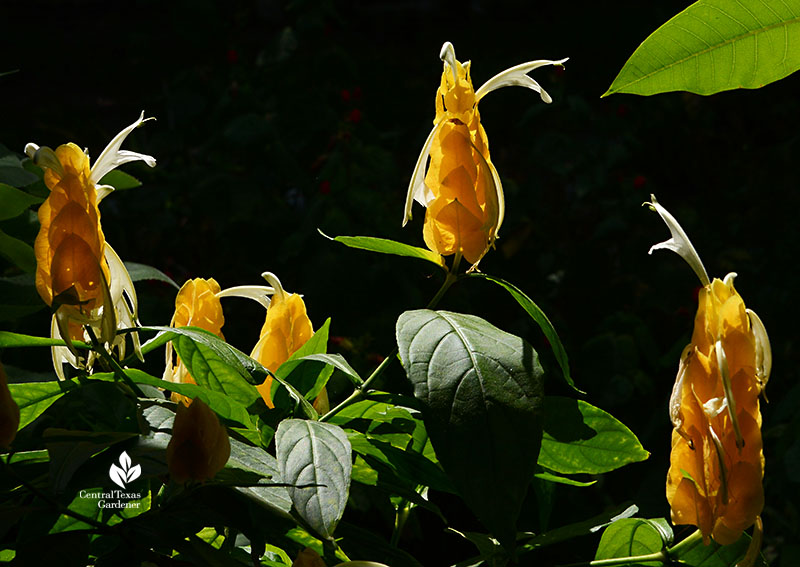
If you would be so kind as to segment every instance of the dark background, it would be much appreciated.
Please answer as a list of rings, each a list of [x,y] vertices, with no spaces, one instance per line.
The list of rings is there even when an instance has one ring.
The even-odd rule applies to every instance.
[[[600,99],[635,47],[688,2],[428,2],[131,1],[124,4],[88,0],[55,2],[3,2],[0,71],[20,69],[0,79],[0,142],[20,153],[28,141],[53,146],[72,140],[96,157],[111,138],[144,111],[157,118],[132,134],[125,147],[157,157],[156,170],[137,163],[122,168],[143,181],[143,187],[110,195],[101,206],[105,236],[124,260],[157,266],[180,283],[191,277],[215,277],[223,287],[259,283],[261,271],[275,271],[289,291],[303,293],[315,327],[331,316],[334,347],[365,374],[394,346],[394,320],[404,310],[424,306],[441,283],[441,275],[426,263],[348,249],[318,234],[379,236],[422,246],[423,209],[415,205],[413,222],[400,229],[407,184],[434,115],[434,98],[442,67],[437,55],[444,40],[453,42],[460,61],[471,59],[475,87],[507,67],[533,59],[571,57],[564,72],[548,67],[532,73],[555,99],[549,106],[524,88],[492,92],[479,106],[495,164],[503,180],[508,208],[497,250],[485,256],[480,269],[515,283],[542,307],[554,323],[568,351],[575,380],[593,402],[632,428],[652,455],[650,460],[604,476],[592,489],[556,487],[549,527],[588,517],[627,500],[635,501],[645,518],[669,515],[664,493],[670,430],[666,407],[681,351],[690,338],[699,282],[679,256],[662,251],[648,258],[648,247],[669,237],[660,217],[640,205],[653,193],[684,224],[712,277],[738,272],[737,287],[748,307],[759,313],[771,335],[775,370],[763,408],[766,467],[765,552],[775,565],[792,565],[800,553],[797,493],[800,481],[796,319],[798,235],[798,76],[758,89],[704,97],[679,92],[649,97],[618,95]],[[567,394],[542,333],[500,288],[472,279],[455,285],[439,307],[478,314],[533,343],[550,372],[550,393]],[[402,543],[427,565],[459,561],[471,551],[422,510]],[[226,338],[244,351],[253,348],[264,312],[252,302],[226,299]],[[139,283],[143,324],[167,324],[175,291],[158,282]],[[594,540],[536,555],[544,561],[569,562],[591,558]],[[14,330],[46,335],[49,316],[43,311],[18,323]],[[406,389],[398,364],[386,375],[386,389]],[[535,531],[543,527],[533,498],[526,520]],[[7,352],[12,364],[47,367],[48,360],[22,362]],[[466,516],[453,523],[477,529]]]

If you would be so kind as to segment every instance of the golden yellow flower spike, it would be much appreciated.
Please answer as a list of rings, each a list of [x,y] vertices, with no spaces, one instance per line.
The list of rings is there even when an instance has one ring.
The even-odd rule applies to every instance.
[[[199,398],[189,405],[179,404],[172,428],[172,437],[166,449],[166,459],[171,477],[175,482],[182,483],[189,481],[203,482],[211,479],[224,467],[230,457],[230,442],[226,428],[220,423],[216,414]]]
[[[404,214],[403,225],[410,219],[414,199],[427,208],[423,232],[425,243],[431,250],[444,256],[456,254],[456,258],[464,257],[475,268],[497,238],[504,216],[505,207],[503,191],[499,176],[491,161],[486,134],[481,124],[477,105],[482,98],[491,91],[507,86],[522,86],[538,92],[545,103],[553,102],[550,96],[526,73],[545,65],[562,65],[567,59],[557,61],[543,60],[524,63],[501,72],[475,91],[470,76],[470,62],[460,63],[456,58],[452,44],[446,41],[440,53],[444,68],[436,98],[436,115],[433,128],[422,149],[409,185]]]
[[[279,279],[273,273],[265,272],[262,276],[268,281],[275,291],[268,309],[259,340],[251,353],[251,357],[259,362],[273,373],[312,336],[314,332],[302,297],[297,294],[289,294],[283,289]],[[268,375],[264,382],[256,387],[269,408],[274,408],[271,392],[273,379]],[[321,405],[327,405],[327,393],[321,392],[317,399]],[[326,408],[317,408],[325,412]]]
[[[153,167],[156,160],[151,156],[119,149],[127,136],[145,121],[143,112],[138,120],[120,132],[109,144],[90,168],[88,155],[73,143],[61,145],[56,150],[31,144],[26,145],[25,152],[38,165],[44,169],[44,181],[51,193],[38,210],[41,227],[34,246],[37,261],[36,288],[42,298],[54,311],[51,327],[53,337],[59,336],[67,341],[67,347],[52,347],[54,365],[58,378],[65,379],[62,362],[68,362],[75,367],[83,366],[83,361],[69,340],[83,338],[83,333],[76,325],[88,325],[97,330],[101,341],[118,350],[120,358],[124,357],[125,338],[116,334],[117,327],[131,327],[137,324],[137,301],[132,281],[120,259],[105,241],[100,222],[99,203],[114,187],[99,184],[104,175],[124,163],[140,160]],[[137,333],[131,333],[136,354],[141,357]],[[84,365],[91,367],[93,352]]]
[[[723,279],[710,280],[696,251],[675,218],[652,197],[651,206],[669,226],[672,238],[651,248],[650,252],[663,248],[672,250],[684,257],[697,274],[703,285],[698,297],[699,304],[691,342],[684,350],[670,401],[670,415],[673,425],[671,460],[666,489],[673,523],[696,525],[700,530],[707,545],[712,537],[718,544],[727,545],[738,540],[744,530],[755,524],[756,528],[747,557],[751,559],[757,556],[761,537],[761,513],[764,503],[762,482],[764,466],[759,398],[771,370],[771,352],[766,331],[759,318],[745,306],[733,284],[736,274],[730,273]]]
[[[193,326],[201,328],[214,334],[224,340],[221,329],[224,324],[224,316],[218,295],[221,291],[218,283],[212,278],[207,279],[198,278],[185,282],[177,294],[175,302],[175,312],[170,323],[173,327]],[[175,383],[195,383],[179,356],[173,365],[173,354],[172,343],[168,342],[166,348],[166,361],[163,379]],[[192,403],[192,399],[173,392],[172,401],[181,401],[186,405]]]

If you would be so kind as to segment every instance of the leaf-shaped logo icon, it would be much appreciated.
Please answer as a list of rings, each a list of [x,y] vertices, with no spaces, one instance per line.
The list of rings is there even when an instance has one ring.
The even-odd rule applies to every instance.
[[[109,476],[112,481],[119,486],[124,489],[126,480],[126,475],[125,471],[116,465],[112,464],[109,471]]]
[[[141,474],[141,469],[140,465],[134,465],[127,473],[127,483],[131,482],[138,478]]]
[[[120,466],[112,464],[109,470],[109,476],[112,481],[125,490],[126,484],[131,482],[138,478],[141,474],[141,466],[139,465],[131,466],[132,462],[128,454],[124,451],[120,455],[119,460]]]

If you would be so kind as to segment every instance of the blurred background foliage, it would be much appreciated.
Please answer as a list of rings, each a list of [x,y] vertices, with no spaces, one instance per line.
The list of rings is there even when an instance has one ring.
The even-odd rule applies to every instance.
[[[663,252],[648,258],[647,249],[668,236],[658,216],[640,205],[653,193],[682,222],[713,277],[738,272],[737,286],[748,307],[758,312],[770,333],[775,360],[764,416],[766,471],[765,554],[780,566],[794,565],[800,555],[800,431],[798,371],[798,304],[798,169],[800,77],[794,76],[759,90],[728,92],[709,97],[676,93],[647,98],[622,95],[599,99],[640,41],[689,2],[636,2],[386,1],[372,2],[140,0],[117,4],[94,0],[3,2],[0,71],[20,70],[0,78],[0,142],[20,155],[27,141],[53,146],[72,140],[96,157],[112,136],[144,111],[157,119],[132,134],[128,147],[159,159],[154,171],[135,163],[123,169],[142,180],[144,186],[112,195],[102,203],[103,232],[124,260],[153,265],[180,282],[193,277],[215,277],[223,287],[259,282],[261,271],[275,271],[289,291],[302,293],[316,327],[332,316],[333,347],[366,373],[392,349],[394,321],[403,310],[422,307],[439,286],[441,276],[424,263],[348,249],[318,234],[379,236],[422,246],[422,209],[416,205],[410,227],[400,226],[407,183],[434,115],[434,96],[441,72],[440,45],[451,40],[461,60],[471,59],[475,87],[502,69],[531,59],[571,57],[564,71],[544,67],[532,75],[554,96],[549,106],[524,89],[503,89],[480,103],[494,163],[504,182],[508,207],[497,250],[486,256],[480,268],[517,284],[549,314],[568,350],[576,381],[591,402],[613,413],[639,436],[652,458],[604,477],[593,488],[554,487],[533,491],[527,513],[533,530],[597,514],[603,508],[632,499],[647,518],[669,514],[664,492],[670,435],[667,404],[682,348],[689,342],[699,282],[680,258]],[[470,279],[453,288],[440,307],[474,313],[532,342],[550,370],[549,393],[565,393],[544,337],[512,300],[490,283]],[[226,300],[226,338],[244,351],[253,348],[264,311],[250,302]],[[421,510],[406,534],[404,545],[426,564],[442,564],[454,548],[424,549],[423,533],[441,533],[442,522]],[[175,290],[155,281],[138,284],[143,324],[168,324]],[[46,336],[50,317],[44,308],[19,320],[0,322],[8,330]],[[4,364],[45,372],[51,363],[44,351],[3,352]],[[32,243],[38,225],[22,216],[0,226]],[[562,562],[589,558],[597,542],[552,552]],[[4,282],[4,303],[37,304],[38,298]],[[391,522],[391,516],[364,503],[362,522]],[[387,389],[408,389],[398,364],[385,377]],[[457,535],[440,535],[451,547],[463,545]],[[5,277],[17,273],[2,263]]]

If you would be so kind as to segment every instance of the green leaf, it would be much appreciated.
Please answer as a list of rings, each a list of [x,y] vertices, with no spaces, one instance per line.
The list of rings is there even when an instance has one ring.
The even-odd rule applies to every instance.
[[[56,428],[49,428],[44,431],[43,440],[50,456],[50,486],[57,493],[64,490],[78,468],[91,458],[113,444],[119,443],[138,436],[136,433],[107,431],[94,432],[90,431],[79,431]]]
[[[638,508],[635,504],[624,507],[619,507],[586,520],[560,527],[541,534],[531,534],[530,540],[523,537],[524,544],[522,548],[527,551],[554,544],[580,536],[595,533],[601,529],[623,518],[629,518],[638,512]]]
[[[630,463],[642,461],[649,457],[649,453],[644,450],[636,436],[623,424],[606,412],[581,400],[555,396],[546,396],[544,404],[544,432],[539,460],[539,465],[561,474],[602,474],[618,468]]]
[[[0,209],[0,220],[4,220],[16,217],[26,211],[31,205],[41,203],[42,199],[38,198],[16,188],[0,182],[0,202],[3,206]]]
[[[67,344],[62,340],[43,337],[39,337],[15,333],[7,331],[0,331],[0,348],[35,347],[64,346]],[[88,344],[81,341],[72,340],[72,344],[77,348],[89,348]]]
[[[68,391],[79,386],[77,381],[69,380],[65,381],[39,382],[31,383],[9,384],[10,394],[20,408],[20,417],[19,430],[24,428],[42,414],[56,401]]]
[[[595,556],[596,560],[641,556],[661,552],[665,546],[661,533],[649,520],[633,518],[626,518],[614,522],[604,531]],[[627,563],[634,567],[661,567],[665,561],[652,560]]]
[[[313,360],[325,363],[343,372],[354,385],[359,386],[364,382],[359,375],[340,354],[326,354],[312,354],[303,356],[298,360]]]
[[[169,284],[175,288],[180,289],[177,283],[168,276],[159,270],[151,266],[132,262],[125,262],[124,264],[133,282],[148,280],[152,280],[164,282]]]
[[[11,236],[0,230],[0,255],[25,272],[31,273],[36,270],[36,260],[34,250],[30,245],[23,241]]]
[[[230,438],[231,452],[226,468],[234,468],[246,471],[250,471],[272,479],[276,484],[282,478],[279,469],[277,460],[265,450],[259,447],[254,447],[238,441]],[[257,486],[237,487],[238,491],[257,501],[263,506],[280,516],[289,519],[292,502],[287,488],[283,486]]]
[[[417,310],[403,313],[398,320],[396,329],[399,352],[406,372],[414,387],[414,394],[421,401],[424,421],[439,460],[461,495],[478,517],[507,548],[513,545],[516,531],[516,521],[529,485],[535,471],[541,438],[542,371],[535,350],[521,338],[508,334],[478,317],[442,311]]]
[[[260,384],[270,372],[262,365],[213,334],[200,328],[192,327],[176,328],[160,326],[139,327],[137,331],[156,331],[160,333],[142,345],[142,353],[146,354],[170,341],[182,336],[209,348],[216,359],[215,368],[228,367],[222,370],[221,378],[230,379],[226,386],[238,391],[239,401],[249,408],[260,400],[261,396],[248,379]],[[276,375],[276,380],[287,388],[291,396],[301,407],[305,415],[315,420],[318,416],[309,402],[292,386]],[[239,380],[233,376],[232,372],[238,373],[250,387],[243,386]],[[201,365],[201,370],[206,370],[207,365],[200,358],[197,363]],[[246,403],[244,399],[251,399],[250,403]],[[197,350],[193,347],[189,347],[193,352]]]
[[[361,455],[368,464],[375,464],[378,469],[382,465],[392,471],[398,479],[410,480],[413,485],[424,485],[443,492],[453,492],[452,486],[444,472],[431,461],[420,454],[412,451],[407,451],[393,446],[389,443],[352,430],[348,435],[353,451]]]
[[[186,383],[175,383],[163,380],[150,375],[138,369],[126,369],[125,373],[135,383],[148,385],[170,391],[192,398],[199,398],[221,417],[240,424],[249,430],[254,428],[246,407],[230,396],[205,388],[196,384]],[[96,374],[92,376],[95,380],[102,375]],[[113,373],[107,373],[106,376],[113,378]]]
[[[6,277],[0,277],[0,321],[13,321],[23,316],[42,310],[47,307],[40,297],[35,286],[35,278],[33,274],[21,274],[16,276]]]
[[[381,253],[422,259],[430,262],[445,270],[444,257],[429,250],[382,238],[359,236],[339,236],[332,238],[326,235],[320,231],[320,233],[327,238],[341,243],[349,247]]]
[[[98,506],[99,496],[103,490],[100,488],[93,488],[88,490],[81,490],[67,507],[72,512],[91,520],[98,521],[103,509]],[[49,533],[51,534],[82,529],[92,529],[93,525],[66,514],[61,514]]]
[[[703,95],[739,88],[758,88],[787,76],[800,68],[800,51],[793,48],[800,39],[800,7],[794,2],[766,2],[762,0],[699,0],[675,16],[649,36],[636,50],[623,67],[604,96],[616,93],[647,95],[681,90]]]
[[[549,482],[579,487],[586,487],[594,485],[597,481],[595,480],[584,482],[562,476],[549,472],[544,471],[542,472],[537,472],[534,476],[539,479]]]
[[[673,547],[675,551],[670,553],[671,558],[676,561],[682,561],[681,565],[689,565],[693,567],[729,567],[733,565],[745,555],[750,544],[751,538],[747,533],[743,533],[741,537],[734,543],[724,546],[719,545],[712,539],[708,545],[704,545],[701,538],[696,538],[690,545],[684,545],[684,540]],[[761,554],[755,561],[756,567],[766,567],[767,563]]]
[[[280,422],[276,432],[276,447],[279,470],[284,481],[293,485],[288,490],[295,509],[300,516],[313,530],[326,539],[330,539],[344,511],[348,498],[352,465],[351,446],[344,431],[340,427],[330,424],[307,420],[290,419]],[[301,485],[315,485],[305,487]]]
[[[100,181],[99,185],[109,185],[113,187],[117,190],[124,190],[138,187],[142,185],[140,181],[134,177],[118,169],[115,169],[106,174]]]
[[[39,180],[39,178],[35,175],[23,169],[18,159],[15,165],[9,165],[4,161],[0,166],[0,183],[4,183],[16,187],[25,187]]]
[[[539,326],[549,342],[566,382],[577,392],[584,393],[576,387],[571,376],[569,366],[567,354],[554,327],[545,314],[527,295],[514,285],[506,281],[499,278],[481,273],[475,273],[472,277],[481,277],[489,281],[499,285],[508,291],[511,295]]]

